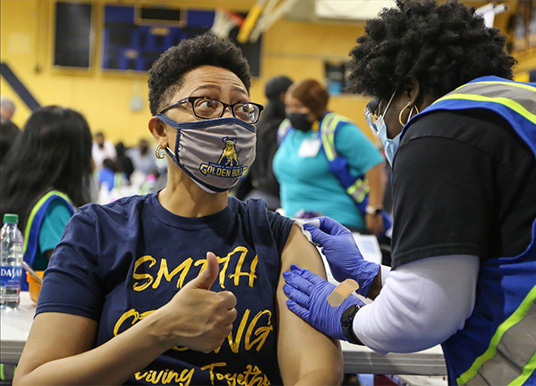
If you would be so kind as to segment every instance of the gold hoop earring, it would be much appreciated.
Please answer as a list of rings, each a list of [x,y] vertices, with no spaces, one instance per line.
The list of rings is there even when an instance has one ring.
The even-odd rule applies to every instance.
[[[414,107],[416,111],[416,114],[419,114],[420,112],[417,106],[415,105],[413,106],[412,106],[409,112],[408,119],[406,123],[407,124],[409,121],[412,115],[411,113]],[[399,122],[402,126],[406,126],[402,122],[402,113],[410,104],[410,102],[408,102],[408,104],[403,108],[399,114]]]
[[[404,122],[403,124],[402,121],[402,114],[405,110],[405,109],[409,107],[410,103],[409,101],[408,104],[400,111],[399,116],[399,122],[401,126],[405,126]]]
[[[155,157],[158,159],[164,159],[165,157],[165,153],[160,145],[159,144],[155,150]]]

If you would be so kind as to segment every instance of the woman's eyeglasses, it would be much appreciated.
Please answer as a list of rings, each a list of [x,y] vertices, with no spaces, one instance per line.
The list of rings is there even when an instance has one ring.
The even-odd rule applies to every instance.
[[[258,122],[260,114],[264,107],[259,104],[251,102],[239,102],[232,104],[228,104],[216,99],[205,97],[201,97],[190,96],[167,106],[158,113],[162,114],[173,108],[181,106],[186,103],[189,103],[192,109],[194,116],[201,119],[213,119],[222,117],[226,109],[229,108],[233,117],[240,119],[248,123],[254,124]]]

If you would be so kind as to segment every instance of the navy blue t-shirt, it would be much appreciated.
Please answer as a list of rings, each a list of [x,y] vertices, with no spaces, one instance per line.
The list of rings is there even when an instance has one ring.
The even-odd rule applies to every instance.
[[[249,200],[245,203],[231,197],[226,208],[221,212],[201,218],[187,218],[174,215],[162,207],[156,194],[129,197],[104,206],[91,204],[79,209],[67,226],[62,239],[55,250],[46,273],[36,313],[57,312],[73,314],[91,318],[99,323],[96,345],[101,345],[165,304],[188,282],[196,277],[206,264],[206,251],[215,252],[220,264],[220,274],[212,286],[213,291],[229,290],[237,296],[237,318],[233,325],[233,331],[220,348],[208,354],[177,347],[166,352],[145,368],[132,376],[127,383],[160,384],[250,384],[265,385],[282,383],[277,362],[275,296],[281,267],[280,257],[294,221],[267,210],[264,201]]]

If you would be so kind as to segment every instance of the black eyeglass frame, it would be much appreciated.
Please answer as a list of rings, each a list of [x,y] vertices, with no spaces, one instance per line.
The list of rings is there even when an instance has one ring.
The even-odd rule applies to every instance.
[[[234,107],[238,105],[242,105],[249,104],[256,106],[259,110],[258,116],[256,120],[251,122],[243,121],[245,122],[253,124],[257,123],[264,108],[264,106],[260,104],[252,102],[237,102],[232,104],[228,104],[224,102],[217,99],[207,97],[199,96],[189,96],[171,104],[163,108],[158,114],[162,114],[168,111],[173,108],[178,107],[187,102],[191,104],[191,109],[195,117],[202,119],[214,119],[200,116],[196,113],[194,105],[195,100],[204,99],[221,103],[223,106],[220,116],[216,118],[221,118],[224,114],[227,108],[231,108],[230,109],[232,116],[238,119],[242,119],[236,116],[234,111]]]

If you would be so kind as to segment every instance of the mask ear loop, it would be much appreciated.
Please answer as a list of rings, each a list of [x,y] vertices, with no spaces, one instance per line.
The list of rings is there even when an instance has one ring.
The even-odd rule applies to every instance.
[[[400,111],[399,116],[399,122],[401,126],[405,126],[405,125],[402,121],[402,114],[405,110],[407,108],[410,106],[410,102],[408,102],[408,104]],[[418,115],[420,112],[415,104],[414,106],[412,106],[409,112],[408,118],[406,124],[408,123],[412,116],[412,113],[414,107]]]

